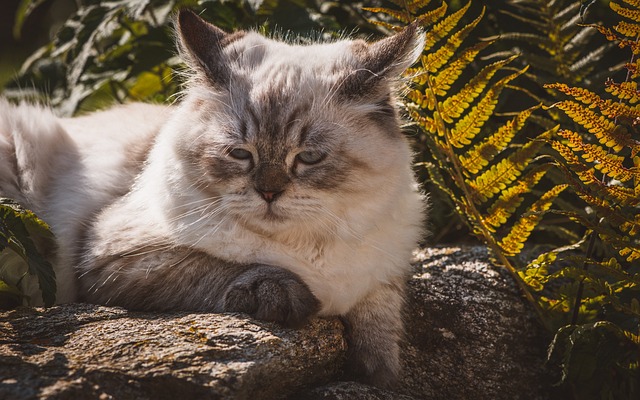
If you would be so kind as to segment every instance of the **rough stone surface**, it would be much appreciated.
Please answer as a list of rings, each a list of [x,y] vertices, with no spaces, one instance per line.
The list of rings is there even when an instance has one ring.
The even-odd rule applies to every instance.
[[[414,275],[411,281],[407,303],[408,329],[403,358],[405,362],[405,374],[400,392],[421,399],[527,400],[551,398],[549,379],[543,367],[549,340],[507,271],[490,265],[485,247],[463,248],[428,248],[417,252]]]
[[[0,313],[0,399],[245,399],[406,400],[415,399],[534,400],[551,398],[543,364],[547,340],[508,274],[487,264],[487,252],[481,247],[463,248],[429,248],[418,252],[407,301],[407,336],[403,346],[404,376],[395,393],[352,382],[338,382],[346,348],[342,324],[336,319],[317,319],[302,330],[291,330],[232,314],[179,313],[163,314],[128,312],[122,309],[80,304],[41,309],[25,308]]]
[[[303,330],[295,331],[233,315],[195,314],[171,314],[159,315],[128,312],[122,309],[80,304],[41,309],[24,308],[0,314],[0,399],[54,398],[59,399],[258,399],[283,398],[306,385],[326,383],[339,372],[346,347],[341,324],[336,320],[316,320]]]

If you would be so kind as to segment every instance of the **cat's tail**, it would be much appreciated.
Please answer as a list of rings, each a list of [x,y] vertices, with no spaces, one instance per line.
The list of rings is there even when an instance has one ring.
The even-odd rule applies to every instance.
[[[59,123],[57,119],[48,108],[41,106],[24,103],[17,105],[11,105],[6,99],[0,98],[0,197],[8,197],[17,201],[25,207],[36,211],[41,208],[52,183],[51,174],[62,155],[75,147],[73,141]]]

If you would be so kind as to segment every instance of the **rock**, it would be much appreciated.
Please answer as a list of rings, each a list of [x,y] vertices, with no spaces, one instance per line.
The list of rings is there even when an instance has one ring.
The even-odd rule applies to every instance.
[[[317,400],[414,400],[413,397],[402,395],[392,391],[380,389],[375,387],[355,382],[337,382],[313,389],[297,396],[293,396],[292,399]]]
[[[407,301],[407,339],[404,348],[405,372],[400,392],[421,399],[528,400],[551,398],[549,377],[544,368],[547,347],[551,339],[537,321],[533,311],[521,295],[512,278],[505,269],[494,267],[489,263],[487,249],[479,247],[429,248],[417,252],[414,272]]]
[[[74,304],[44,309],[24,308],[0,313],[0,399],[163,399],[248,399],[403,400],[418,399],[531,400],[551,398],[550,385],[543,365],[548,339],[507,273],[488,264],[486,250],[480,247],[462,248],[431,248],[418,251],[407,300],[407,336],[403,345],[404,377],[394,392],[351,382],[338,382],[346,349],[343,327],[337,319],[317,319],[301,330],[293,330],[231,314],[179,313],[141,313],[94,305]]]
[[[303,330],[284,329],[273,324],[254,321],[242,316],[189,313],[156,314],[127,312],[123,309],[81,304],[71,304],[44,309],[22,308],[0,314],[0,399],[30,399],[34,398],[77,399],[272,399],[283,398],[306,385],[322,384],[336,377],[342,364],[346,347],[341,324],[336,320],[316,319]]]

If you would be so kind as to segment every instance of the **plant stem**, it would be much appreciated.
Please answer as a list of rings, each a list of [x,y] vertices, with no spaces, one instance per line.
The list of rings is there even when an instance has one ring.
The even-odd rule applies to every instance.
[[[570,324],[572,325],[576,325],[579,315],[579,311],[581,303],[584,287],[584,278],[582,278],[579,283],[578,289],[576,293],[576,297],[574,303],[572,316]],[[586,253],[586,259],[583,263],[582,270],[586,271],[588,267],[587,259],[590,259],[595,247],[595,243],[597,238],[595,231],[590,232],[590,238]]]

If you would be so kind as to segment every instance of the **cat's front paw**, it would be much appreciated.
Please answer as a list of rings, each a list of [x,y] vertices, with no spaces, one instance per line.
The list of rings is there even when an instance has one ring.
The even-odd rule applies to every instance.
[[[314,314],[318,311],[320,304],[316,297],[311,292],[306,284],[295,274],[287,270],[273,266],[259,265],[248,270],[236,278],[226,290],[223,297],[223,306],[225,311],[247,313],[260,320],[273,321],[280,323],[288,327],[300,327]]]

